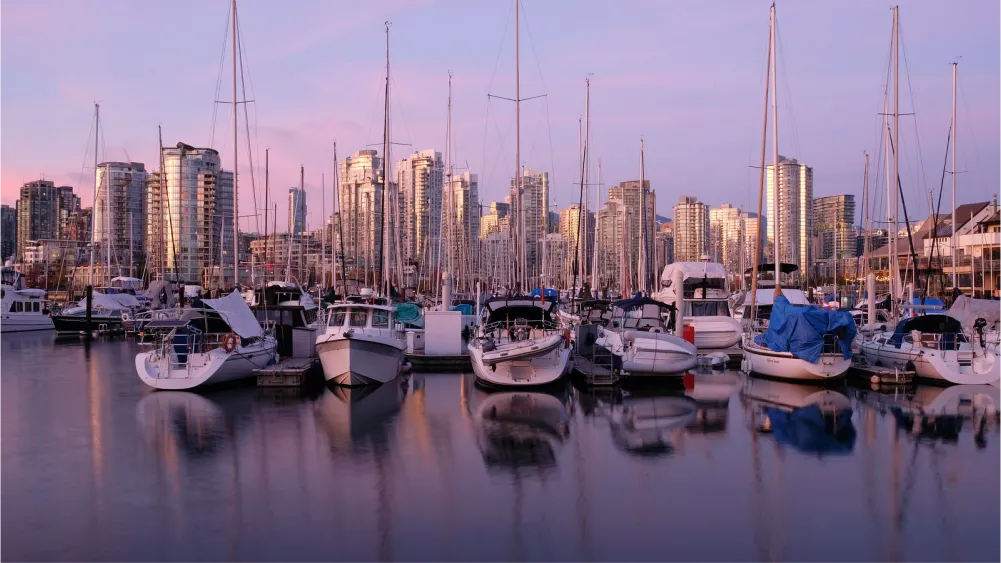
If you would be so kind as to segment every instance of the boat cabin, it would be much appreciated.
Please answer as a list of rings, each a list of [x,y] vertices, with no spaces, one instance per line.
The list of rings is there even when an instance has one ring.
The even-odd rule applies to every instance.
[[[613,302],[612,307],[611,319],[607,327],[613,330],[639,330],[654,331],[663,330],[665,326],[665,320],[670,320],[676,313],[676,308],[672,305],[648,298],[634,298]]]

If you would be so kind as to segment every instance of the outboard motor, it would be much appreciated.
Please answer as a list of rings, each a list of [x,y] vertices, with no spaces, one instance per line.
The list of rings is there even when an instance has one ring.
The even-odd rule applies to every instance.
[[[985,340],[984,329],[986,328],[987,324],[986,320],[982,317],[978,317],[975,321],[973,326],[979,337],[980,344],[981,348],[985,348]]]

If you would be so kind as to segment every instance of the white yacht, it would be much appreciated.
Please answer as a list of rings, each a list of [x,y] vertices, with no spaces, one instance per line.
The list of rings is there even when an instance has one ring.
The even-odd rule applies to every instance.
[[[662,289],[653,298],[666,303],[677,303],[679,290],[683,292],[684,310],[679,313],[687,324],[695,329],[695,345],[698,350],[731,348],[741,341],[742,328],[739,321],[731,317],[728,300],[727,273],[723,264],[706,262],[676,262],[666,266],[661,277]],[[674,278],[677,271],[682,273],[683,283],[681,288],[674,286]]]
[[[98,288],[94,288],[92,292],[91,321],[91,330],[109,333],[125,332],[125,321],[130,319],[139,309],[139,303],[135,296],[125,293],[107,293]],[[64,335],[81,334],[87,331],[86,321],[87,297],[76,304],[51,317],[57,334]]]
[[[902,319],[892,333],[880,333],[861,344],[861,350],[870,365],[914,370],[916,377],[945,383],[962,384],[989,384],[997,382],[1001,373],[998,355],[981,346],[978,334],[972,339],[964,330],[961,322],[952,316],[944,314],[930,314]]]
[[[571,351],[570,330],[560,328],[560,323],[554,319],[555,302],[549,300],[543,301],[539,297],[517,296],[513,297],[496,297],[484,302],[482,319],[475,338],[471,340],[468,348],[472,366],[478,382],[487,386],[520,387],[545,385],[557,381],[570,371]]]
[[[406,345],[403,327],[395,318],[395,308],[390,305],[377,305],[365,303],[342,303],[331,306],[327,311],[327,324],[316,337],[315,348],[321,362],[325,379],[339,385],[353,386],[386,383],[398,376],[403,366]]]
[[[148,323],[145,330],[160,337],[153,350],[136,354],[135,363],[140,380],[153,388],[168,390],[184,390],[251,377],[255,369],[266,367],[276,360],[277,342],[273,335],[266,333],[238,292],[234,292],[222,298],[196,300],[175,319],[152,320]]]
[[[3,269],[0,273],[0,333],[45,330],[52,330],[54,326],[47,310],[46,291],[39,289],[25,288],[23,280],[19,272],[12,269]]]
[[[610,319],[605,326],[599,327],[595,344],[609,351],[613,357],[613,364],[622,376],[662,376],[669,375],[680,376],[697,365],[697,349],[695,345],[676,335],[668,332],[664,322],[669,310],[667,304],[648,298],[633,298],[614,302]]]

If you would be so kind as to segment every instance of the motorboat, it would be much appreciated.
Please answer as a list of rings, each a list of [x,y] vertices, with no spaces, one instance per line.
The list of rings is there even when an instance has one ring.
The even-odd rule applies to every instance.
[[[125,333],[125,320],[136,314],[140,307],[138,300],[133,295],[126,293],[107,293],[95,288],[91,291],[91,319],[90,330],[105,333]],[[78,304],[64,309],[58,314],[51,316],[57,335],[83,334],[88,330],[86,317],[88,298],[84,297]]]
[[[748,373],[781,379],[803,381],[818,381],[835,379],[843,376],[851,366],[852,345],[856,332],[854,321],[848,313],[809,306],[794,306],[785,295],[785,289],[778,287],[774,290],[767,330],[762,333],[749,332],[744,335],[743,342],[744,356],[742,362],[742,370]]]
[[[651,298],[634,298],[613,302],[610,319],[606,325],[599,328],[595,346],[603,348],[613,355],[613,366],[624,376],[680,376],[697,365],[697,347],[683,338],[669,332],[664,320],[669,314],[669,305]]]
[[[145,328],[152,336],[155,345],[152,350],[136,354],[135,363],[140,380],[155,389],[174,390],[187,390],[251,377],[255,369],[263,368],[276,361],[277,342],[273,335],[265,331],[239,293],[235,292],[217,299],[197,299],[175,319],[153,320]]]
[[[528,466],[549,467],[556,464],[558,453],[570,433],[569,418],[566,408],[559,398],[547,393],[516,391],[490,393],[480,403],[473,416],[477,442],[487,467],[521,467]]]
[[[3,269],[0,273],[0,333],[47,330],[51,330],[55,327],[48,313],[46,297],[46,290],[26,288],[20,273],[12,269]]]
[[[564,329],[554,317],[556,305],[554,301],[528,296],[498,297],[487,300],[483,306],[483,315],[475,337],[469,342],[468,349],[474,373],[478,382],[486,386],[521,387],[546,385],[558,381],[570,371],[571,342],[569,329]]]
[[[682,292],[684,308],[680,313],[686,324],[694,327],[696,348],[702,350],[725,349],[736,345],[741,341],[742,330],[740,322],[731,317],[728,299],[727,272],[723,264],[707,262],[676,262],[666,266],[661,277],[662,289],[652,297],[666,303],[677,303],[679,299],[678,291]],[[680,272],[683,280],[681,288],[674,285],[676,272]]]
[[[309,357],[314,355],[316,336],[323,328],[324,320],[316,303],[309,293],[293,282],[271,281],[261,288],[245,290],[243,296],[260,323],[273,323],[278,346],[278,354],[282,357]]]
[[[327,325],[316,335],[315,348],[322,365],[325,379],[338,385],[352,386],[387,383],[399,375],[403,366],[406,345],[403,327],[395,318],[396,310],[393,306],[364,303],[340,303],[327,308]]]
[[[996,354],[984,348],[977,338],[972,338],[965,332],[961,321],[949,314],[929,314],[902,319],[892,333],[881,333],[862,343],[861,350],[870,365],[913,370],[916,377],[943,383],[962,384],[990,384],[998,381],[1001,365]]]
[[[741,399],[748,405],[754,432],[772,434],[777,442],[804,453],[823,455],[846,455],[852,452],[856,438],[856,433],[852,420],[851,400],[842,389],[764,379],[747,378],[741,391]]]

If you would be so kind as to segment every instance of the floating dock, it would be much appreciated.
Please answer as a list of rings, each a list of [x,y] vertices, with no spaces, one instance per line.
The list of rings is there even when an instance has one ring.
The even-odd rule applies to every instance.
[[[893,385],[912,385],[916,371],[896,368],[869,365],[865,360],[863,356],[855,356],[852,363],[852,367],[849,374],[860,379],[867,379],[871,384],[888,386]]]
[[[289,358],[272,365],[252,371],[256,377],[258,387],[298,387],[304,384],[309,374],[318,363],[318,358]]]
[[[468,372],[472,370],[472,366],[469,354],[442,355],[428,355],[421,351],[416,351],[405,355],[405,360],[409,362],[413,371],[429,372]]]
[[[611,386],[617,384],[622,378],[608,366],[597,364],[590,359],[582,356],[576,356],[573,360],[573,371],[583,377],[588,386]]]

